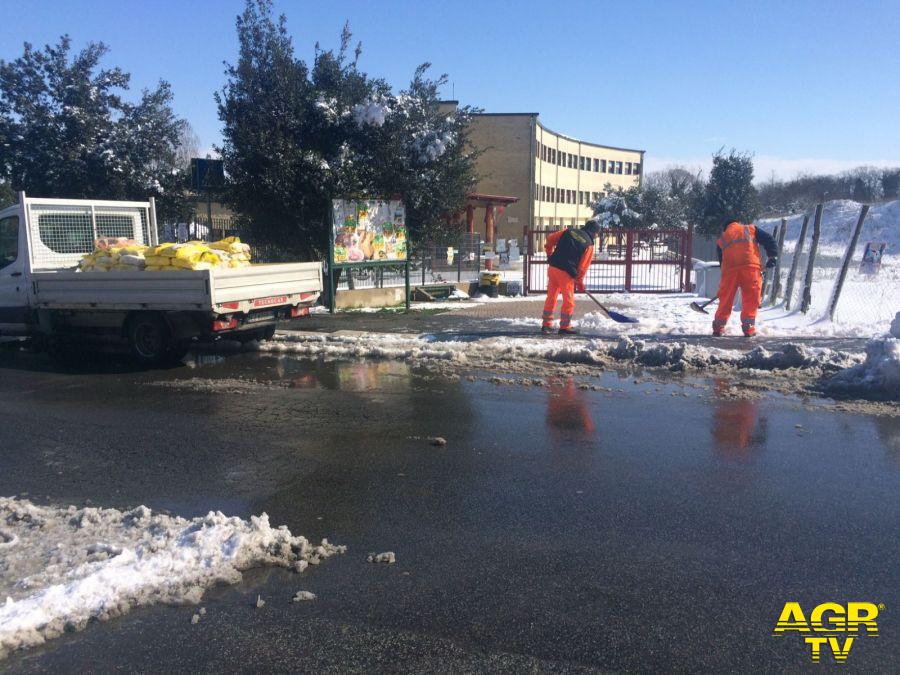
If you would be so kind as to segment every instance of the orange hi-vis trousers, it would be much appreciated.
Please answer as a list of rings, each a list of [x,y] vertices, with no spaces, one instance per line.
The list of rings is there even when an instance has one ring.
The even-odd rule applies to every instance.
[[[566,272],[555,267],[548,266],[548,290],[543,312],[543,327],[552,327],[555,307],[557,302],[558,295],[562,293],[562,306],[560,314],[560,329],[566,329],[570,326],[575,307],[575,279]]]
[[[713,323],[713,328],[715,332],[723,331],[730,316],[738,287],[741,291],[741,318],[742,328],[745,335],[754,335],[756,331],[755,326],[756,318],[761,299],[762,283],[761,269],[755,265],[747,265],[728,269],[723,270],[719,288],[719,303]]]

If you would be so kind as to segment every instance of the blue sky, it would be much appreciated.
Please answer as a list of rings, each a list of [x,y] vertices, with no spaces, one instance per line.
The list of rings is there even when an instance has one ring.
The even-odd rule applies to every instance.
[[[767,178],[772,171],[785,178],[801,170],[835,171],[862,163],[900,165],[900,47],[900,0],[867,1],[643,2],[459,2],[337,1],[325,3],[275,0],[276,11],[285,13],[298,55],[310,60],[315,42],[334,47],[345,19],[363,45],[362,68],[402,88],[419,62],[432,61],[436,73],[448,72],[454,86],[443,93],[491,112],[537,111],[548,128],[595,142],[647,149],[649,170],[673,163],[700,165],[721,145],[755,152],[758,178]],[[165,78],[174,86],[176,111],[190,121],[205,148],[219,141],[219,125],[212,93],[223,85],[223,62],[236,59],[235,17],[243,7],[243,0],[66,1],[0,0],[0,59],[16,58],[25,40],[40,46],[68,32],[78,47],[91,39],[106,42],[112,49],[107,61],[132,73],[135,89]]]

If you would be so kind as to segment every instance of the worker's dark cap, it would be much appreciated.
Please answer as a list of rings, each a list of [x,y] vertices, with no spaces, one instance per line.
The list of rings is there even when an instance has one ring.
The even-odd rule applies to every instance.
[[[594,219],[589,219],[583,227],[584,230],[591,234],[591,236],[595,236],[599,234],[601,230],[601,227],[598,221]]]

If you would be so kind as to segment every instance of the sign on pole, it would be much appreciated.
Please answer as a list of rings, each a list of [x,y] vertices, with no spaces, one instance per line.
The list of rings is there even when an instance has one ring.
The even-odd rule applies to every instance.
[[[381,199],[333,199],[332,204],[332,229],[329,241],[329,264],[331,275],[329,298],[331,312],[335,309],[336,283],[342,269],[352,269],[402,265],[405,269],[406,307],[409,308],[410,283],[409,243],[405,207],[402,201]]]
[[[351,263],[405,261],[407,257],[407,236],[405,207],[400,200],[349,200],[337,199],[332,201],[333,243],[333,263],[337,265]]]
[[[877,275],[881,267],[883,255],[886,248],[886,243],[876,243],[870,242],[866,244],[859,270],[860,274],[871,276]]]

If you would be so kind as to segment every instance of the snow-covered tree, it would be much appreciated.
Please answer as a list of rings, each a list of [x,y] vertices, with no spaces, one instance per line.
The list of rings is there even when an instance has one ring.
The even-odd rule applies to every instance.
[[[751,222],[759,212],[759,202],[757,190],[753,185],[753,165],[751,156],[732,150],[728,155],[720,152],[713,156],[713,164],[709,180],[698,197],[698,232],[716,236],[729,221]]]
[[[630,227],[640,227],[642,223],[641,218],[641,213],[635,210],[640,202],[640,190],[637,186],[625,189],[607,184],[605,189],[606,195],[597,201],[591,204],[595,217],[603,228]]]
[[[408,224],[414,241],[436,226],[444,215],[462,209],[465,193],[474,182],[473,157],[464,150],[469,109],[442,115],[438,113],[437,92],[444,79],[428,80],[425,66],[417,70],[409,89],[395,95],[384,80],[370,77],[359,69],[360,45],[351,51],[352,34],[345,26],[337,51],[316,48],[312,68],[295,56],[284,16],[274,17],[270,0],[249,0],[237,21],[239,55],[237,63],[226,68],[227,82],[217,98],[223,129],[222,155],[228,177],[226,199],[248,222],[256,241],[274,243],[309,256],[319,256],[326,250],[331,199],[346,196],[402,196],[408,207]]]
[[[63,36],[58,43],[38,51],[26,42],[23,55],[14,61],[0,61],[0,176],[10,182],[12,188],[47,197],[141,199],[156,196],[162,217],[180,199],[184,177],[174,162],[182,123],[171,110],[172,93],[169,84],[162,80],[154,89],[142,91],[136,103],[124,99],[131,77],[119,68],[100,68],[100,62],[109,50],[101,43],[92,43],[73,55],[69,36]]]

